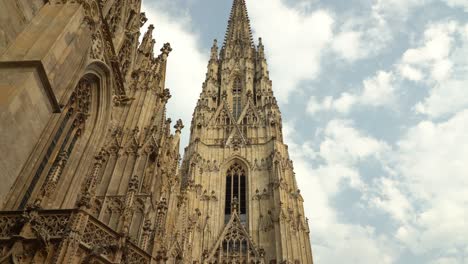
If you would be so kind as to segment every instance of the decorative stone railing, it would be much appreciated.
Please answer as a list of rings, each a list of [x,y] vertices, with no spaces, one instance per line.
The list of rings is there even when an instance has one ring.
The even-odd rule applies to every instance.
[[[79,219],[86,219],[78,224],[84,227],[83,232],[78,236],[79,242],[79,250],[76,250],[76,256],[81,259],[79,263],[101,263],[146,264],[151,263],[152,258],[150,254],[141,249],[127,238],[127,237],[116,232],[86,212],[78,209],[70,210],[40,210],[20,211],[10,211],[0,212],[0,259],[9,257],[8,254],[12,256],[19,253],[12,253],[15,248],[14,243],[34,243],[41,246],[35,251],[38,251],[53,253],[62,241],[74,235],[72,230],[73,222],[78,214],[86,216]],[[35,258],[36,252],[28,252],[31,258]]]

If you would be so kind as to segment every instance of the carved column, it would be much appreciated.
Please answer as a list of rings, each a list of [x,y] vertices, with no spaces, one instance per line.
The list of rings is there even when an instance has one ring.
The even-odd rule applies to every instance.
[[[154,248],[159,250],[157,252],[158,255],[163,251],[165,250],[166,246],[163,241],[164,241],[164,233],[166,226],[166,217],[168,208],[166,199],[162,198],[157,207],[155,225],[155,237],[154,239],[155,243]],[[164,262],[157,262],[160,263],[166,263]]]
[[[122,217],[121,232],[124,235],[128,235],[132,219],[134,208],[134,202],[135,196],[138,190],[139,182],[138,176],[134,175],[136,176],[133,176],[128,185],[128,189],[125,198],[125,202],[124,209]]]
[[[167,253],[167,252],[166,248],[162,247],[157,253],[156,258],[156,263],[159,264],[166,264],[168,260]]]
[[[86,182],[83,193],[77,202],[78,210],[71,215],[70,231],[62,241],[60,244],[53,261],[54,264],[72,263],[78,249],[80,242],[88,221],[90,215],[85,211],[92,207],[92,203],[96,192],[97,181],[104,159],[102,152],[95,157],[96,161],[93,167],[93,169]]]
[[[43,207],[45,202],[43,201],[47,198],[51,196],[51,195],[55,190],[60,177],[67,163],[68,159],[68,155],[67,151],[62,151],[57,158],[57,162],[56,163],[51,170],[46,179],[42,187],[39,195],[35,201],[34,203],[39,206]]]
[[[168,207],[167,208],[167,203],[165,198],[161,198],[163,199],[158,203],[157,211],[156,226],[156,236],[161,237],[163,236],[163,234],[165,227],[165,220]]]
[[[152,230],[151,225],[151,221],[148,219],[147,219],[143,227],[143,232],[141,240],[140,246],[143,250],[147,251],[148,249],[151,237]]]

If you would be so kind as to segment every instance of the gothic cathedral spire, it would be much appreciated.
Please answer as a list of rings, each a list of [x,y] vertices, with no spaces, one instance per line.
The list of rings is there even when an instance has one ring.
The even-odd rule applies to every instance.
[[[185,248],[184,259],[190,263],[287,263],[313,264],[308,225],[304,212],[303,200],[295,179],[293,164],[289,157],[287,145],[283,143],[281,113],[272,89],[272,83],[269,77],[265,48],[260,38],[257,47],[254,45],[245,0],[234,0],[224,42],[219,55],[217,41],[213,44],[205,81],[192,119],[190,142],[186,149],[181,169],[184,189],[179,207],[181,220],[186,217],[185,226],[180,227],[185,237],[178,242]]]
[[[232,55],[240,55],[235,53],[237,48],[237,52],[240,50],[247,50],[254,47],[251,28],[247,10],[245,0],[234,0],[233,3],[227,28],[221,54],[225,57],[228,57]]]

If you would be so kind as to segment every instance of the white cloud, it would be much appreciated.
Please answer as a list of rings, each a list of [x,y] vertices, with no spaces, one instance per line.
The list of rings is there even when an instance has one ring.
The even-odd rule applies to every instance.
[[[378,107],[379,106],[391,106],[395,101],[396,95],[395,78],[393,72],[378,71],[376,75],[363,81],[363,86],[360,92],[355,94],[351,94],[346,92],[343,93],[336,99],[330,96],[325,97],[321,102],[314,96],[310,96],[307,108],[307,112],[312,115],[322,111],[335,111],[342,114],[346,114],[350,112],[353,106],[357,105]]]
[[[364,87],[363,93],[359,96],[362,104],[367,105],[376,106],[387,105],[393,102],[395,98],[395,94],[394,79],[393,73],[381,71],[379,71],[375,77],[363,81]]]
[[[399,77],[413,81],[422,82],[432,87],[429,91],[429,95],[421,101],[416,104],[414,109],[419,113],[434,117],[438,117],[453,113],[468,106],[468,90],[464,88],[468,85],[468,63],[465,59],[468,55],[468,25],[460,26],[456,21],[450,21],[439,23],[431,24],[424,33],[423,45],[417,48],[409,49],[403,54],[401,61],[395,67],[400,76],[395,76],[392,72],[379,71],[375,77],[364,80],[362,92],[353,94],[343,93],[337,99],[327,96],[321,101],[314,97],[309,98],[308,113],[315,114],[321,111],[336,111],[343,114],[348,113],[355,105],[382,106],[390,106],[395,100],[396,89],[395,83],[399,81]]]
[[[415,127],[409,130],[406,136],[399,142],[399,146],[398,165],[402,170],[402,174],[405,175],[410,182],[415,195],[423,199],[431,200],[437,196],[443,200],[447,200],[451,197],[468,201],[468,199],[462,190],[468,191],[468,179],[465,172],[468,170],[468,143],[466,133],[468,130],[468,110],[465,110],[444,123],[439,124],[428,121],[422,122]],[[454,192],[449,190],[459,190],[463,192]]]
[[[369,202],[374,206],[388,212],[394,219],[405,224],[408,220],[408,213],[413,209],[412,205],[404,193],[402,193],[400,184],[398,181],[387,178],[382,178],[377,181],[376,191],[379,193],[379,197],[375,197]],[[409,232],[405,229],[399,229],[398,236],[405,238]]]
[[[351,165],[372,156],[378,155],[388,149],[387,144],[365,135],[361,132],[355,129],[352,122],[348,120],[332,120],[327,125],[324,132],[325,137],[320,146],[320,155],[330,164],[344,164]]]
[[[353,95],[345,92],[341,94],[341,95],[338,99],[333,101],[334,108],[337,111],[341,113],[348,113],[353,105],[355,104],[358,99]]]
[[[468,80],[458,81],[460,80],[449,80],[443,83],[438,84],[430,90],[429,96],[424,99],[424,101],[420,102],[415,106],[415,110],[420,113],[433,117],[438,117],[447,114],[452,113],[457,110],[462,109],[468,106],[468,89],[467,91]]]
[[[446,4],[452,7],[456,7],[455,8],[459,7],[464,8],[465,12],[468,12],[468,1],[464,0],[441,0],[447,3]]]
[[[154,36],[159,46],[169,41],[173,50],[169,56],[168,60],[166,86],[170,89],[172,97],[168,104],[168,115],[172,118],[182,118],[187,127],[184,133],[182,140],[181,147],[188,144],[189,125],[191,120],[192,113],[202,87],[208,61],[208,51],[201,51],[198,37],[195,33],[190,31],[190,17],[186,16],[175,19],[172,15],[165,12],[166,8],[162,8],[165,3],[153,3],[149,6],[143,6],[149,20],[145,26],[146,27],[150,24],[155,24]],[[155,54],[158,50],[155,46]]]
[[[365,48],[362,42],[362,32],[352,31],[345,31],[347,32],[342,32],[337,35],[334,39],[332,43],[332,49],[342,57],[346,60],[351,62],[364,56],[365,54]]]
[[[369,200],[371,204],[388,213],[399,225],[395,238],[413,251],[417,255],[431,255],[436,251],[442,258],[432,263],[438,263],[453,254],[452,249],[463,248],[468,242],[468,212],[466,208],[468,201],[468,179],[465,174],[468,169],[468,142],[465,137],[468,130],[468,109],[457,114],[446,122],[436,123],[429,121],[424,121],[409,129],[397,145],[398,149],[393,153],[393,166],[396,170],[398,177],[394,179],[383,178],[378,181],[374,191],[375,196]],[[458,259],[455,263],[462,263]]]
[[[402,77],[412,81],[421,82],[430,88],[428,95],[415,105],[416,112],[435,118],[455,113],[463,109],[468,106],[468,92],[465,88],[468,84],[468,61],[465,59],[468,54],[468,40],[467,25],[463,26],[454,21],[443,22],[430,24],[424,32],[424,38],[420,47],[409,49],[403,54],[401,61],[397,66]]]
[[[359,240],[377,254],[381,254],[392,264],[398,257],[401,247],[408,248],[417,256],[433,256],[434,252],[438,252],[438,258],[433,258],[432,263],[462,263],[461,259],[450,249],[459,249],[468,243],[468,211],[465,207],[468,203],[468,179],[465,174],[468,169],[468,143],[466,135],[468,128],[468,109],[457,114],[447,121],[440,123],[425,121],[409,129],[401,139],[393,151],[386,143],[368,136],[354,127],[352,121],[342,120],[331,120],[322,132],[324,137],[318,147],[314,160],[324,163],[315,167],[301,156],[302,151],[300,146],[295,144],[291,151],[295,155],[293,159],[300,162],[299,170],[296,169],[299,183],[313,192],[306,200],[320,201],[318,209],[315,202],[305,204],[308,212],[327,212],[327,219],[317,216],[310,218],[314,220],[311,224],[315,252],[321,257],[321,262],[332,263],[340,263],[332,253],[340,252],[340,260],[354,257],[364,263],[373,263],[372,253],[364,253],[357,247],[351,246],[353,252],[344,249],[341,242],[331,241],[333,237],[339,241],[347,241],[348,235]],[[388,213],[397,224],[394,237],[377,236],[371,232],[365,233],[373,228],[357,226],[349,223],[342,223],[337,217],[337,212],[330,204],[330,200],[342,191],[345,185],[359,190],[369,202],[370,208],[377,208]],[[376,180],[372,186],[362,180],[357,163],[374,158],[380,161],[383,168],[389,166],[395,170]],[[383,259],[377,263],[386,263]]]
[[[322,110],[323,106],[322,103],[319,102],[315,96],[311,96],[307,104],[307,111],[309,114],[313,114],[317,113],[317,112]]]
[[[459,264],[460,262],[461,261],[456,258],[452,257],[443,257],[445,258],[440,258],[436,260],[431,262],[430,264]]]
[[[276,96],[283,103],[287,101],[290,93],[295,90],[300,82],[315,79],[321,71],[321,62],[323,52],[331,41],[333,37],[333,29],[334,19],[330,13],[323,10],[317,10],[311,13],[304,13],[297,9],[287,6],[280,0],[259,0],[255,1],[247,1],[253,27],[256,35],[264,39],[265,47],[268,57],[270,70]]]
[[[310,96],[307,106],[307,112],[312,115],[317,113],[321,111],[337,111],[341,113],[348,113],[350,109],[356,102],[357,98],[353,95],[347,93],[343,93],[340,98],[335,100],[330,96],[325,97],[321,102],[314,96]]]
[[[406,19],[413,9],[417,7],[422,6],[432,0],[376,0],[372,8],[376,15],[383,16],[387,18],[396,19]]]
[[[354,128],[352,122],[344,120],[336,120],[329,122],[324,131],[320,132],[326,139],[318,146],[313,156],[309,155],[310,150],[308,146],[312,145],[309,141],[304,144],[297,144],[293,139],[296,133],[291,123],[285,123],[285,140],[289,145],[290,154],[293,160],[298,184],[308,192],[303,192],[304,200],[309,201],[304,204],[307,216],[310,220],[311,238],[313,243],[314,259],[316,263],[342,264],[344,259],[351,263],[393,263],[397,254],[391,241],[385,236],[376,234],[375,229],[369,226],[346,223],[339,217],[338,212],[331,204],[334,197],[346,186],[357,189],[361,189],[365,187],[355,166],[357,162],[372,157],[376,157],[387,148],[386,144],[363,134]],[[324,161],[323,165],[315,166],[311,165],[311,159]]]
[[[420,73],[425,71],[427,76],[436,81],[441,81],[448,77],[449,74],[452,67],[451,63],[448,59],[449,55],[454,43],[454,38],[453,34],[457,31],[457,23],[452,21],[450,22],[430,25],[424,34],[424,43],[422,47],[407,50],[403,55],[401,65],[402,69],[409,68],[416,70]]]
[[[418,69],[406,64],[407,65],[400,65],[398,66],[399,70],[399,73],[405,78],[412,81],[420,81],[423,79],[423,75],[422,71]]]

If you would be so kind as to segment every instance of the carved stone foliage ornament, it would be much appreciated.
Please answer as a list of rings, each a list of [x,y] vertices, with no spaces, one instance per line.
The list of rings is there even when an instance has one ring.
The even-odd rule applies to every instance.
[[[203,201],[216,201],[214,202],[218,201],[218,198],[215,191],[213,190],[210,192],[209,192],[206,190],[205,189],[203,193],[200,197],[200,200]]]
[[[102,38],[103,37],[101,31],[99,30],[92,34],[92,45],[90,54],[90,58],[94,60],[99,60],[104,62],[105,61],[104,54],[104,46]]]

